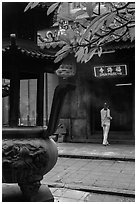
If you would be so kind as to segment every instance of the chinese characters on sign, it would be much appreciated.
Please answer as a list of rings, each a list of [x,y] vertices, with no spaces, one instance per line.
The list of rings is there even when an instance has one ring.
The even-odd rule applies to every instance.
[[[107,77],[116,76],[120,76],[127,75],[127,65],[112,65],[108,66],[102,66],[94,67],[94,71],[95,77]]]

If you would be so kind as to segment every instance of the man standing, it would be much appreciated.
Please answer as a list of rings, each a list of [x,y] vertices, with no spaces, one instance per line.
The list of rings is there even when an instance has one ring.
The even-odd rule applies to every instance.
[[[107,103],[104,103],[104,107],[101,111],[101,125],[103,129],[103,145],[109,145],[108,141],[107,138],[108,140],[108,135],[110,127],[110,121],[112,118],[110,115],[110,109],[108,107]]]

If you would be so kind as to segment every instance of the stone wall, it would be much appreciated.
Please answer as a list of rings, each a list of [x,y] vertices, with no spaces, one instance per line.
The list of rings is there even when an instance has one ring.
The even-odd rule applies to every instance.
[[[76,85],[76,89],[67,95],[62,111],[61,116],[61,120],[63,120],[67,127],[69,131],[67,139],[68,141],[87,142],[85,141],[96,142],[100,142],[102,139],[102,130],[100,120],[100,111],[105,101],[109,103],[113,120],[111,126],[110,134],[112,134],[112,140],[117,140],[121,141],[128,140],[134,140],[134,128],[133,130],[134,122],[134,52],[130,50],[123,51],[109,54],[104,54],[100,59],[97,55],[89,62],[85,64],[77,64],[77,71],[76,76],[71,79],[68,79],[68,82],[74,83]],[[121,63],[127,64],[128,70],[128,75],[124,77],[101,79],[95,78],[93,69],[95,65],[103,65],[118,64]],[[133,84],[130,86],[126,86],[116,87],[115,85],[118,83],[129,83],[129,82]]]

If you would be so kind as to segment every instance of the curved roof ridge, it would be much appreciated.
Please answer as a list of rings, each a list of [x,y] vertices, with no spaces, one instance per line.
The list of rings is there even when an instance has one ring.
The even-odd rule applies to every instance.
[[[30,55],[34,57],[35,56],[40,58],[44,58],[46,57],[52,59],[50,58],[54,58],[54,55],[46,54],[46,52],[43,52],[41,48],[40,50],[40,47],[32,41],[31,40],[17,39],[16,40],[16,46],[15,44],[14,49],[16,49],[18,51],[22,52],[24,54]],[[2,42],[2,52],[10,51],[13,47],[12,48],[11,42],[9,38],[5,38],[7,39],[3,39]]]

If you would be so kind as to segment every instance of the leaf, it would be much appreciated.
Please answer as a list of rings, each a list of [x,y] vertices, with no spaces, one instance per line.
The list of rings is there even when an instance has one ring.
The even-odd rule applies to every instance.
[[[84,51],[84,55],[82,59],[81,58],[81,62],[84,62],[87,57],[88,51],[88,47],[85,47]]]
[[[104,37],[98,41],[98,42],[97,46],[104,43],[107,39],[108,41],[109,36],[106,36]]]
[[[64,12],[68,13],[69,9],[69,2],[63,2],[62,4],[62,8]]]
[[[65,16],[69,17],[70,14],[69,9],[69,3],[67,2],[62,2],[60,5],[60,6],[58,10],[58,16],[59,16],[62,17],[60,16],[67,17]],[[65,19],[64,18],[64,20],[65,20]]]
[[[59,3],[55,3],[53,4],[49,7],[47,11],[47,15],[51,14],[54,10],[58,7]]]
[[[108,13],[106,14],[108,15],[104,16],[91,26],[93,36],[104,24],[104,23],[108,17],[110,13]]]
[[[72,48],[70,47],[72,46],[66,45],[64,46],[63,47],[63,48],[57,52],[55,56],[57,56],[61,54],[64,54],[62,53],[68,51]]]
[[[59,26],[59,22],[55,22],[52,26],[52,27]]]
[[[91,2],[87,2],[86,9],[87,13],[89,16],[91,18],[93,14],[93,11],[96,5],[96,3]]]
[[[77,56],[77,62],[80,62],[84,54],[84,48],[82,47],[81,46],[75,56]]]
[[[100,23],[100,20],[101,21],[107,17],[109,13],[105,13],[101,15],[96,17],[96,18],[91,21],[91,23],[85,32],[81,40],[82,40],[87,37],[87,35],[90,31],[92,29],[93,25],[96,25],[96,27],[98,23]],[[99,22],[98,22],[98,21],[99,21]]]
[[[81,6],[82,4],[85,8],[87,4],[85,3],[87,2],[81,2]]]
[[[106,21],[106,26],[109,27],[109,25],[113,22],[116,15],[116,13],[111,13],[109,17],[108,15],[108,19]]]
[[[85,58],[85,63],[86,63],[92,58],[96,51],[96,48],[95,48],[91,50],[90,51],[88,54],[86,60]]]
[[[76,51],[75,56],[76,58],[81,50],[79,49],[83,48],[81,47],[77,50],[79,51]]]
[[[131,43],[135,38],[135,27],[131,27],[133,28],[129,28],[129,34],[131,39]]]
[[[75,18],[86,13],[85,10],[81,9],[82,10],[78,10],[75,14]]]
[[[31,4],[31,9],[32,9],[38,5],[40,3],[38,2],[33,2],[32,6]]]
[[[74,20],[74,16],[69,14],[70,13],[62,12],[60,14],[59,12],[58,19],[59,20],[72,21]]]
[[[68,55],[70,53],[67,51],[59,55],[55,58],[54,63],[56,63],[60,61]],[[57,53],[56,52],[56,54],[57,54]]]
[[[126,30],[126,26],[125,28],[120,26],[119,29],[113,32],[114,35],[119,35],[119,36],[123,34]]]
[[[113,6],[114,5],[110,2],[104,2],[104,6],[108,9],[106,10],[110,10]]]
[[[129,21],[130,20],[133,18],[133,15],[128,13],[126,13],[126,17]]]
[[[31,2],[29,3],[28,4],[25,8],[24,11],[25,13],[30,7],[31,9],[31,5],[35,2]]]
[[[126,42],[128,39],[127,35],[124,35],[122,38],[122,40]]]
[[[102,53],[102,47],[99,47],[98,52],[98,56],[100,57]]]
[[[77,22],[84,26],[87,22],[88,21],[84,18],[85,19],[81,18],[83,19],[76,19],[75,22]]]
[[[103,26],[104,22],[105,21],[100,21],[102,22],[98,21],[97,23],[92,26],[92,35],[93,35]]]
[[[40,2],[31,2],[29,3],[28,4],[25,8],[24,11],[25,13],[29,8],[32,9],[36,7]]]

